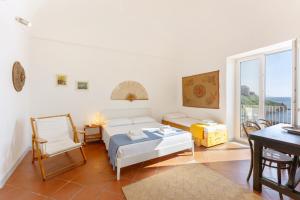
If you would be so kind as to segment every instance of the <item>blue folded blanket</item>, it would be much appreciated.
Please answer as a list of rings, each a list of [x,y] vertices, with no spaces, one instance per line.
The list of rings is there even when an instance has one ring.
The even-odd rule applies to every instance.
[[[127,135],[128,134],[121,134],[113,135],[110,139],[108,151],[110,162],[115,169],[115,163],[117,152],[120,146],[123,146],[132,144],[137,143],[154,140],[161,139],[161,140],[165,137],[167,137],[183,133],[185,131],[178,129],[172,134],[170,134],[166,136],[159,134],[159,132],[152,132],[144,131],[144,133],[149,137],[147,138],[132,141]]]

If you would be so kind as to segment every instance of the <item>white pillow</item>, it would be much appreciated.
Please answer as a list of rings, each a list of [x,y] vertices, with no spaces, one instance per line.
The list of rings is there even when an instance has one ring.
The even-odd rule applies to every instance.
[[[168,113],[170,114],[166,114],[164,117],[164,119],[171,119],[186,118],[187,116],[187,115],[183,113]]]
[[[106,126],[112,127],[119,126],[129,125],[133,124],[132,120],[128,118],[118,118],[114,119],[111,119],[106,121]]]
[[[148,116],[144,116],[142,117],[138,117],[132,118],[133,124],[150,123],[155,122],[157,121],[153,118]]]

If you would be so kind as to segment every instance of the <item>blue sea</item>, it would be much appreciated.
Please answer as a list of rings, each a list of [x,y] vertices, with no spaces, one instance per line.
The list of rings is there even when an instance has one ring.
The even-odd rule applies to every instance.
[[[278,123],[291,123],[291,107],[292,103],[291,101],[291,97],[266,97],[266,100],[270,100],[278,103],[282,103],[287,106],[287,110],[285,111],[276,112],[273,116],[273,121],[276,121]],[[266,119],[272,120],[272,118],[271,114],[267,114],[266,117]],[[283,116],[285,117],[282,117]]]

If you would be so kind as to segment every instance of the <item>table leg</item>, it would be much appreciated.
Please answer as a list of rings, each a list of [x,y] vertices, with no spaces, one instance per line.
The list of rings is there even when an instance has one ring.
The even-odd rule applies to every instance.
[[[253,189],[256,191],[261,192],[262,188],[261,180],[262,176],[262,153],[263,147],[261,143],[257,141],[254,141],[254,155],[253,160],[254,158],[253,167]]]
[[[299,157],[297,156],[295,156],[293,160],[289,175],[289,179],[287,185],[288,187],[293,189],[299,180],[295,180],[295,179],[299,179],[299,177],[296,177],[297,168],[298,168]]]

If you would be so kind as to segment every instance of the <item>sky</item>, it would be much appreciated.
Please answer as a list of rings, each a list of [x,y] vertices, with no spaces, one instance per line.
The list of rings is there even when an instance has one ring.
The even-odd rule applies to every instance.
[[[291,97],[292,93],[292,54],[291,50],[287,50],[289,51],[280,52],[272,54],[266,55],[266,65],[265,69],[266,79],[266,97]],[[259,87],[259,71],[260,69],[259,60],[252,60],[246,61],[241,63],[241,85],[245,85],[249,86],[251,91],[253,91],[258,95]]]

